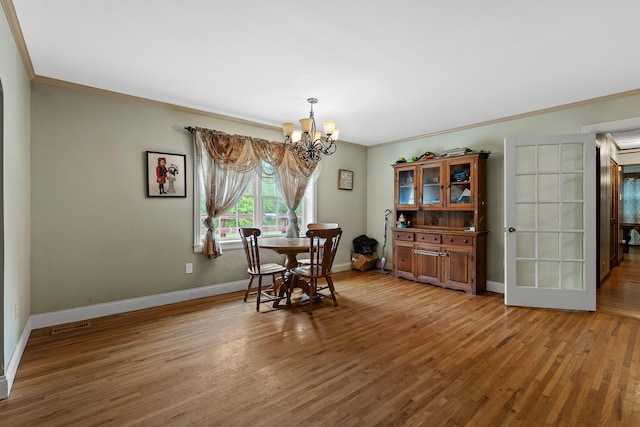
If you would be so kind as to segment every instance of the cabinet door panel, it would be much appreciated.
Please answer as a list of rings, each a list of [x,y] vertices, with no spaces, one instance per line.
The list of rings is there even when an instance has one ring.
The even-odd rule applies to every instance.
[[[445,251],[447,255],[444,258],[444,268],[443,272],[444,276],[444,283],[448,286],[460,289],[469,290],[471,287],[474,280],[473,275],[473,264],[471,256],[472,254],[472,248],[468,247],[448,247]]]
[[[416,247],[415,256],[416,272],[417,280],[432,283],[439,283],[440,279],[440,274],[442,262],[441,250],[440,246],[418,244]]]
[[[402,277],[410,279],[415,279],[413,264],[413,251],[414,243],[396,242],[394,244],[394,270],[396,277]]]

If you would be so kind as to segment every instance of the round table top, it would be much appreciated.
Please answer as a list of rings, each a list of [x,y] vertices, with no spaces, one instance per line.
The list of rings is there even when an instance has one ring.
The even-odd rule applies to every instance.
[[[310,239],[307,237],[290,238],[282,237],[269,237],[258,240],[259,247],[271,249],[275,249],[291,251],[296,251],[301,252],[308,251],[310,246]]]

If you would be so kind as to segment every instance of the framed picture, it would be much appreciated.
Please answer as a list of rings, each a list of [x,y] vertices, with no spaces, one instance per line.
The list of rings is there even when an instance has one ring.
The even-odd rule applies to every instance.
[[[339,169],[338,180],[338,189],[347,190],[353,190],[353,171]]]
[[[186,197],[186,155],[148,151],[146,152],[147,170],[147,197],[162,197],[166,198],[173,197]]]

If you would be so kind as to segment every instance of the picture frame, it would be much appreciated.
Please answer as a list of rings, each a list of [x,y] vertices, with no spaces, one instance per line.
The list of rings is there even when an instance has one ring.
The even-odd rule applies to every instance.
[[[339,169],[338,174],[338,189],[345,190],[353,190],[353,181],[354,175],[353,171],[341,169]]]
[[[186,178],[187,174],[186,167],[186,155],[171,153],[152,151],[146,151],[147,177],[147,197],[172,198],[186,198],[187,194],[187,189]]]

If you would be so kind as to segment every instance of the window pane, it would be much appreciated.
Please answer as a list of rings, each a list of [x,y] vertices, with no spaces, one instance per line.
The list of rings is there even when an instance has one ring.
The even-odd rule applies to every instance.
[[[530,173],[536,171],[535,164],[536,159],[535,150],[535,146],[517,146],[515,156],[516,166],[516,170],[523,173]]]
[[[518,260],[516,263],[516,286],[521,287],[535,287],[536,283],[536,266],[535,261],[525,261]]]
[[[541,172],[554,172],[559,170],[558,157],[559,150],[557,145],[543,145],[539,146],[538,169]]]
[[[276,197],[278,196],[277,191],[275,180],[272,174],[270,177],[269,175],[262,175],[262,195],[263,197],[267,196]]]
[[[538,197],[540,200],[551,201],[555,201],[559,200],[558,181],[559,177],[555,174],[551,174],[549,175],[539,175],[538,178],[539,185],[538,186]]]
[[[254,227],[262,229],[262,236],[275,236],[285,234],[288,218],[288,212],[285,204],[279,193],[274,177],[270,175],[258,176],[248,188],[238,204],[224,214],[215,219],[216,235],[221,241],[228,240],[239,240],[238,227]],[[206,234],[206,228],[204,222],[207,216],[205,206],[205,199],[204,194],[201,198],[201,209],[200,236],[202,241]],[[304,208],[302,202],[296,209],[299,227],[303,229],[303,222]]]
[[[516,202],[528,202],[535,201],[535,175],[518,175],[515,182],[516,184]]]
[[[562,169],[566,171],[567,170],[572,170],[579,171],[583,170],[583,148],[582,144],[562,144]]]
[[[262,230],[264,235],[275,234],[283,234],[286,229],[286,213],[285,213],[283,222],[283,216],[279,211],[279,205],[284,205],[279,198],[271,197],[263,197],[262,201],[263,203],[263,209]]]

